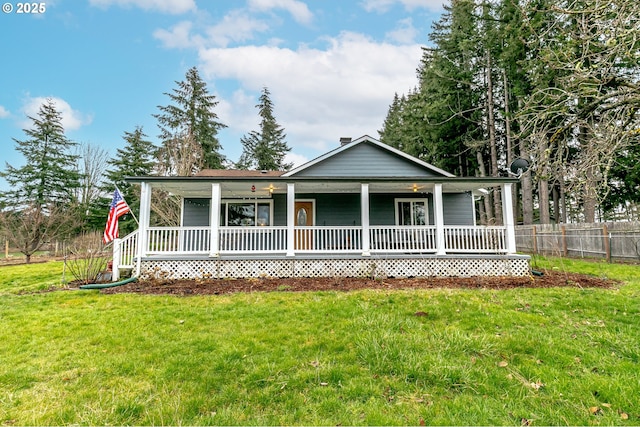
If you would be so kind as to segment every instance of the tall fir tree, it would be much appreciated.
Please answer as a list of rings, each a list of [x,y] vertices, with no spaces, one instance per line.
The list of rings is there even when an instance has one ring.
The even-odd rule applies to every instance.
[[[26,261],[30,262],[31,255],[49,241],[54,241],[80,224],[75,196],[80,184],[81,175],[78,171],[76,163],[78,156],[71,154],[71,150],[76,144],[65,137],[61,114],[56,108],[55,102],[48,98],[40,107],[36,117],[28,117],[34,123],[31,128],[23,130],[27,137],[24,141],[13,138],[17,145],[17,149],[25,158],[25,165],[17,168],[6,163],[6,170],[0,174],[8,183],[10,189],[0,194],[0,205],[4,207],[0,215],[0,227],[6,235],[7,239],[25,255]]]
[[[270,98],[270,93],[267,87],[264,87],[259,98],[259,104],[255,106],[259,111],[259,115],[261,119],[259,131],[252,131],[240,139],[243,146],[243,152],[236,166],[241,169],[274,170],[289,170],[293,165],[285,163],[284,159],[286,155],[290,150],[285,140],[284,128],[279,125],[276,120],[273,111],[273,104]]]
[[[213,111],[218,103],[215,96],[209,93],[207,86],[200,76],[195,66],[187,71],[184,81],[176,82],[177,86],[171,93],[165,93],[170,99],[172,103],[165,106],[158,106],[161,113],[153,115],[158,121],[162,145],[158,151],[159,157],[160,173],[166,175],[190,175],[202,169],[220,169],[224,167],[224,157],[220,152],[222,148],[217,136],[219,131],[227,126],[219,121],[217,114]]]
[[[25,157],[25,164],[21,167],[16,167],[6,164],[6,170],[0,174],[7,181],[10,189],[1,194],[2,198],[11,200],[14,205],[30,202],[34,202],[42,206],[52,202],[59,204],[64,204],[74,202],[74,196],[80,185],[80,174],[77,170],[76,164],[78,156],[72,154],[71,150],[76,144],[65,136],[60,112],[56,110],[55,102],[51,99],[47,99],[40,107],[36,117],[28,117],[33,123],[33,128],[23,129],[27,139],[23,140],[13,139],[17,145],[16,149]]]
[[[123,137],[125,144],[124,148],[117,149],[115,157],[107,161],[110,168],[105,172],[105,181],[103,185],[103,190],[107,197],[101,199],[99,203],[93,205],[91,211],[91,228],[100,229],[104,226],[108,213],[107,207],[111,201],[114,189],[118,188],[133,213],[138,213],[140,204],[140,192],[139,185],[131,184],[124,179],[128,176],[146,176],[152,174],[156,166],[155,159],[157,148],[153,143],[148,140],[143,128],[139,126],[132,132],[125,131]],[[137,224],[132,214],[127,214],[119,220],[120,229],[126,234],[137,229]]]

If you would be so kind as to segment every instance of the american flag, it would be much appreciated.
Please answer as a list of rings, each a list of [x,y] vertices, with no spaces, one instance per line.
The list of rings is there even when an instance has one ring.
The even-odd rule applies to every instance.
[[[103,242],[106,244],[118,237],[118,218],[131,211],[129,207],[117,188],[116,189],[112,201],[110,205],[110,209],[103,238]]]

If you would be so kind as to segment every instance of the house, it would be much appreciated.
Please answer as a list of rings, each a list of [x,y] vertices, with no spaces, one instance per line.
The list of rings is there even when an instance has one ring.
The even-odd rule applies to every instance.
[[[372,277],[514,275],[529,275],[529,257],[516,254],[511,188],[517,180],[509,178],[458,177],[367,136],[354,140],[342,138],[340,147],[288,172],[223,170],[205,170],[192,177],[130,177],[127,181],[141,184],[140,229],[114,243],[114,280],[118,279],[120,269],[129,268],[139,275],[160,274],[176,278],[189,278],[363,276]],[[180,225],[173,227],[150,227],[151,197],[160,197],[158,190],[179,196],[182,201]],[[476,224],[475,200],[492,187],[502,187],[503,226],[480,226]]]

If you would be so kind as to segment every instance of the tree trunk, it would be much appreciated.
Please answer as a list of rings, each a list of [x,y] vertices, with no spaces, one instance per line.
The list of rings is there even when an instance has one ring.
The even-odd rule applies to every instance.
[[[507,168],[509,168],[514,159],[513,148],[511,138],[511,123],[509,101],[509,89],[506,71],[503,67],[502,71],[503,75],[503,84],[505,112],[505,127],[506,149]],[[518,185],[512,185],[512,193],[513,211],[515,216],[516,224],[520,215],[518,199]]]
[[[538,184],[539,200],[539,215],[540,217],[539,222],[542,224],[550,224],[549,201],[549,192],[548,181],[545,179],[540,179]]]
[[[489,224],[493,224],[494,214],[492,208],[492,204],[490,198],[492,194],[490,193],[484,197],[483,196],[483,200],[485,211],[485,219],[484,223],[485,225]],[[476,153],[480,175],[482,177],[486,177],[486,169],[483,158],[482,153],[478,150]]]
[[[493,87],[492,74],[492,64],[490,52],[487,51],[486,77],[487,89],[487,115],[491,162],[491,177],[499,177],[498,162],[494,109]],[[494,209],[494,219],[496,224],[502,224],[502,218],[499,214],[502,210],[500,192],[499,188],[495,188],[492,194]]]

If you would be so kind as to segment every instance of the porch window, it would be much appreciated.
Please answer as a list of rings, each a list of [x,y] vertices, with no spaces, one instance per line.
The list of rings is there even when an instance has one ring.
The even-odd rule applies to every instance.
[[[221,208],[221,217],[220,224],[223,226],[268,226],[272,225],[272,200],[267,201],[223,201]]]
[[[414,226],[427,225],[428,221],[427,199],[396,199],[396,224],[402,226]]]

